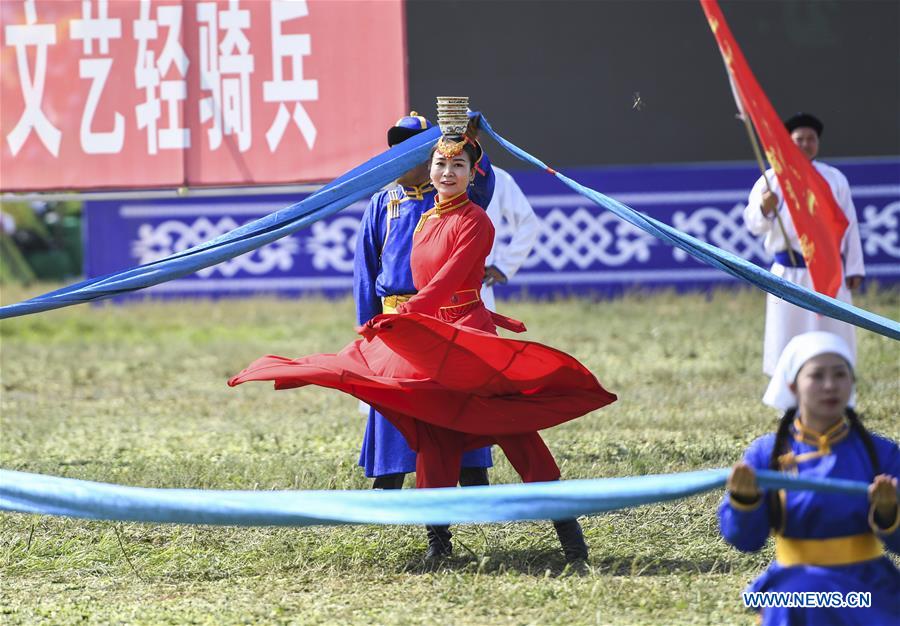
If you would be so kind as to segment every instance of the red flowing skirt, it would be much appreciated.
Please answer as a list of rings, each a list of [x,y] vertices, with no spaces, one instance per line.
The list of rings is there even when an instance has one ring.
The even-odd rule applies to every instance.
[[[359,331],[363,336],[336,354],[319,354],[293,359],[271,355],[260,358],[227,382],[231,387],[249,381],[274,381],[276,389],[294,388],[312,384],[341,390],[373,406],[397,427],[414,450],[418,450],[416,420],[467,434],[466,450],[494,443],[494,436],[530,433],[564,423],[615,401],[617,397],[603,388],[591,372],[569,354],[539,343],[501,337],[481,330],[453,325],[423,314],[379,315]]]

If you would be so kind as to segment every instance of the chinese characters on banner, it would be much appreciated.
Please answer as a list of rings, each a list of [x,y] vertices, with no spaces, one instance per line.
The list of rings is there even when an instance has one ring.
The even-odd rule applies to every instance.
[[[406,112],[405,39],[402,1],[260,0],[2,0],[0,12],[0,190],[13,191],[305,182],[331,179],[386,148],[383,130]]]

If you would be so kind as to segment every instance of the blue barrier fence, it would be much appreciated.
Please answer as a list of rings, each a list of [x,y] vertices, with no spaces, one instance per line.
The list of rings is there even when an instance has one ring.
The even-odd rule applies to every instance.
[[[634,286],[700,289],[719,284],[740,284],[737,279],[696,260],[684,252],[627,223],[539,170],[512,172],[535,209],[542,227],[538,242],[519,274],[506,286],[498,286],[497,295],[526,294],[539,297],[561,292],[612,295]],[[748,191],[759,174],[754,164],[742,163],[576,169],[565,172],[573,178],[683,232],[766,268],[770,263],[759,241],[743,227],[742,214]],[[86,273],[91,278],[162,258],[201,243],[306,197],[302,195],[247,196],[130,201],[93,201],[86,204]],[[215,296],[264,292],[285,295],[348,293],[351,286],[354,240],[365,202],[359,202],[298,232],[255,251],[135,294],[129,297],[186,295]],[[884,285],[900,282],[900,158],[828,161],[848,175],[856,205],[868,276]],[[509,225],[500,226],[498,238],[509,238]]]

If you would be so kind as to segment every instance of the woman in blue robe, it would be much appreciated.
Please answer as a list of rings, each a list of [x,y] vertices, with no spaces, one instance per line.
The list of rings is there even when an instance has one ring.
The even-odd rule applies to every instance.
[[[762,625],[900,625],[900,572],[884,551],[900,553],[900,516],[897,505],[897,478],[900,474],[900,451],[896,442],[868,432],[853,409],[853,357],[845,341],[832,333],[812,332],[795,337],[784,350],[763,402],[784,411],[777,432],[756,439],[729,476],[726,495],[719,508],[720,529],[726,541],[745,553],[760,550],[771,533],[775,539],[775,561],[748,587],[747,592],[788,592],[769,606],[759,608]],[[754,470],[777,469],[806,477],[863,481],[870,484],[868,497],[806,491],[770,491],[758,489]],[[862,598],[848,592],[869,593]],[[871,606],[839,606],[867,603]]]

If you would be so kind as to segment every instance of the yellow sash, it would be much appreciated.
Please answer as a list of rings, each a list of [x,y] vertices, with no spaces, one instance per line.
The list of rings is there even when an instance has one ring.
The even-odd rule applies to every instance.
[[[388,314],[396,314],[396,307],[401,304],[409,300],[413,296],[409,295],[390,295],[382,298],[382,305],[383,313]]]
[[[803,565],[832,566],[852,564],[877,558],[884,554],[883,544],[871,532],[862,534],[824,539],[802,539],[790,538],[779,535],[775,535],[775,547],[776,561],[783,566]]]

